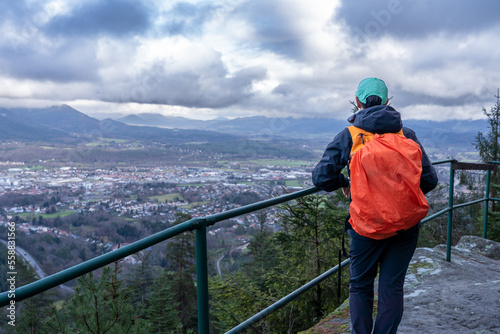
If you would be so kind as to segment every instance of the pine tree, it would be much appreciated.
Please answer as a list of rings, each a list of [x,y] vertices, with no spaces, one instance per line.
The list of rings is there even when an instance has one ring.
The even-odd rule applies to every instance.
[[[499,144],[500,132],[500,89],[495,96],[497,100],[494,106],[488,112],[483,106],[483,113],[487,116],[488,120],[488,124],[489,132],[485,135],[480,131],[476,137],[475,146],[479,151],[480,156],[484,162],[494,161],[498,161],[500,158],[500,148]]]
[[[192,232],[185,232],[169,240],[166,247],[166,258],[167,266],[163,275],[167,275],[173,292],[173,297],[172,302],[177,304],[178,315],[181,320],[184,329],[197,329],[196,295],[197,296],[195,281],[196,271],[196,261],[195,234]],[[181,214],[177,214],[176,220],[173,225],[179,224],[191,218],[191,215]]]
[[[159,276],[155,272],[151,262],[152,256],[152,250],[150,249],[149,249],[136,253],[136,257],[139,262],[139,264],[134,265],[127,276],[127,284],[131,287],[133,287],[133,293],[132,300],[134,305],[143,305],[149,298],[153,294],[152,287],[156,276]]]
[[[50,314],[50,307],[47,305],[51,305],[55,300],[52,292],[44,292],[19,303],[18,307],[21,309],[21,313],[17,318],[18,320],[15,327],[16,333],[23,334],[29,333],[34,334],[39,333],[43,327],[44,321]]]
[[[297,200],[297,205],[284,205],[287,209],[282,217],[283,232],[277,233],[277,239],[286,253],[286,257],[289,261],[283,269],[290,271],[290,276],[295,275],[298,279],[296,288],[318,276],[335,265],[338,260],[338,251],[341,246],[341,237],[343,232],[344,222],[347,213],[344,208],[339,208],[338,203],[332,201],[332,197],[317,195],[311,195]],[[335,293],[332,286],[323,289],[323,285],[319,285],[314,288],[313,293],[308,295],[308,304],[313,307],[309,309],[308,317],[315,317],[319,320],[324,314],[324,310],[334,302]]]
[[[343,225],[347,213],[343,206],[338,206],[339,198],[311,195],[297,200],[295,205],[283,205],[284,212],[281,217],[282,230],[278,233],[273,233],[264,229],[251,241],[249,246],[251,261],[243,266],[242,270],[232,275],[210,278],[210,288],[212,313],[216,327],[221,330],[228,330],[290,293],[337,264]],[[336,292],[336,282],[329,279],[284,307],[274,312],[261,322],[252,327],[254,333],[289,333],[309,328],[319,320],[326,313],[333,311],[341,299]],[[346,280],[348,276],[344,274],[343,280],[345,297],[347,287]]]
[[[243,265],[244,271],[249,278],[263,291],[266,289],[266,274],[278,266],[280,262],[280,256],[278,256],[281,250],[279,245],[274,242],[274,233],[270,230],[264,229],[256,235],[247,247],[251,254],[252,260]]]
[[[176,298],[174,290],[173,291],[170,277],[166,274],[162,274],[155,282],[152,288],[152,292],[153,292],[148,300],[149,305],[145,311],[147,319],[151,322],[151,334],[157,333],[160,334],[172,332],[183,328],[179,316],[178,308],[179,303],[175,302]]]
[[[478,149],[481,158],[483,162],[498,161],[500,160],[500,147],[499,143],[500,135],[500,88],[497,92],[495,105],[488,111],[483,107],[483,113],[487,116],[489,132],[485,134],[479,131],[474,144],[476,149]],[[491,205],[488,233],[489,238],[498,241],[500,240],[500,214],[497,210],[494,200]],[[492,172],[490,196],[497,199],[498,190],[500,189],[500,176],[497,170]]]
[[[243,272],[237,272],[230,276],[226,275],[223,277],[212,277],[209,279],[210,295],[211,323],[215,328],[217,333],[223,333],[248,319],[251,316],[257,313],[278,300],[267,289],[267,285],[263,288],[259,288],[250,277]],[[283,308],[278,310],[258,324],[251,327],[251,333],[286,333],[288,327],[282,320],[287,318],[287,309]],[[271,332],[269,322],[279,321],[281,324],[277,331]]]
[[[95,280],[92,272],[79,278],[75,293],[60,311],[53,309],[53,313],[45,325],[43,333],[55,333],[68,334],[72,333],[111,334],[124,334],[129,333],[133,334],[150,333],[149,323],[141,319],[141,310],[134,308],[130,302],[133,289],[125,286],[123,280],[119,280],[120,267],[119,262],[116,262],[113,269],[109,267],[104,267],[100,276]]]

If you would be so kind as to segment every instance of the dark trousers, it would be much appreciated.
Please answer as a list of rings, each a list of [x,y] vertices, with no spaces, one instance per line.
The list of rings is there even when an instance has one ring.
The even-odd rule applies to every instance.
[[[393,237],[382,240],[376,240],[361,236],[353,230],[349,229],[351,239],[350,254],[350,288],[349,305],[353,334],[380,334],[396,333],[403,314],[403,291],[405,275],[416,247],[419,227],[416,226]],[[378,308],[377,318],[374,325],[372,316],[374,297],[374,283],[379,267]]]

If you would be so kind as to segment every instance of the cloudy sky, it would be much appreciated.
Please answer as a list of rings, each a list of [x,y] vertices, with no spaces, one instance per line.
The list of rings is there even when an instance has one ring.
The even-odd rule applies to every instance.
[[[495,102],[495,94],[500,85],[500,1],[494,0],[342,0],[213,0],[209,1],[145,0],[22,0],[14,1],[0,0],[0,107],[40,107],[67,104],[92,116],[149,112],[203,119],[265,115],[269,117],[328,117],[344,119],[349,115],[357,83],[365,77],[376,76],[386,81],[393,106],[406,118],[439,120],[482,118],[482,106],[489,109]]]

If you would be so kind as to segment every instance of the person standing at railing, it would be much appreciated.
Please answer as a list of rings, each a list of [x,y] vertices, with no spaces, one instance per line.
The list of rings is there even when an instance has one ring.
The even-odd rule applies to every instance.
[[[343,188],[343,193],[351,199],[349,210],[350,216],[347,227],[351,242],[350,247],[350,287],[349,306],[353,333],[362,334],[381,334],[396,333],[403,314],[403,290],[405,275],[417,244],[420,221],[428,213],[428,205],[424,195],[436,187],[438,180],[435,170],[413,130],[402,126],[400,113],[388,104],[388,90],[384,81],[376,78],[368,78],[361,81],[356,92],[356,104],[359,111],[347,119],[352,125],[340,132],[327,147],[321,159],[312,172],[313,184],[328,192]],[[377,273],[379,272],[378,313],[374,324],[373,320],[374,284]],[[340,172],[347,166],[350,178]]]

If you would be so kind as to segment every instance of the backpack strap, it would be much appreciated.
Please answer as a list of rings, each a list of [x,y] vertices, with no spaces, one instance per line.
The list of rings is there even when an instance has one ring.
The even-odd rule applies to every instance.
[[[373,139],[374,135],[373,133],[367,131],[355,126],[348,126],[348,129],[351,135],[352,139],[352,145],[350,154],[351,158],[353,154],[361,148],[367,143]]]
[[[373,139],[374,135],[374,133],[369,132],[361,128],[354,126],[348,126],[348,129],[351,135],[352,139],[352,145],[350,154],[351,158],[353,154]],[[403,131],[403,129],[398,130],[395,134],[405,137]]]

